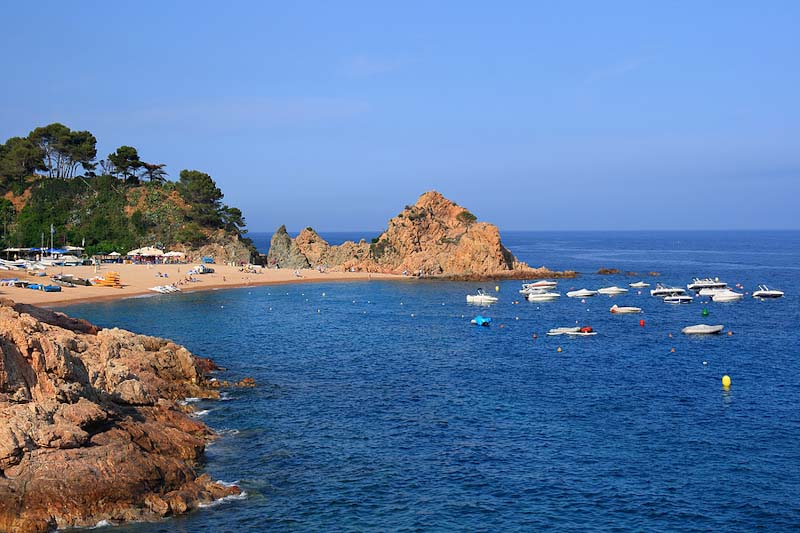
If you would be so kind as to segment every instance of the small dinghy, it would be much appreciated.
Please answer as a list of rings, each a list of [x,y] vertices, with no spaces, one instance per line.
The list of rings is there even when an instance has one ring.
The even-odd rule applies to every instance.
[[[598,292],[593,290],[589,290],[584,288],[578,290],[567,292],[567,297],[574,298],[579,298],[592,297],[598,294]]]
[[[569,333],[575,333],[580,331],[581,327],[561,327],[559,328],[555,328],[548,331],[547,334],[549,336],[554,336],[563,335]]]
[[[752,295],[755,298],[765,299],[769,299],[780,298],[784,296],[784,292],[779,290],[770,289],[765,285],[759,285],[758,290],[754,291]]]
[[[567,335],[572,336],[593,336],[598,334],[592,330],[594,329],[589,326],[579,327],[577,331],[570,331],[566,332]]]
[[[477,316],[471,320],[471,324],[488,327],[490,324],[492,319],[489,317],[484,317],[479,315]]]
[[[640,282],[630,283],[629,286],[633,288],[645,288],[650,286],[650,284],[643,281],[638,281]]]
[[[558,299],[561,295],[560,293],[550,292],[534,292],[532,293],[528,293],[526,297],[528,301],[535,302],[540,302],[553,301]]]
[[[627,306],[623,306],[613,305],[610,309],[611,314],[632,314],[639,313],[643,310],[639,307]]]
[[[737,293],[731,290],[726,289],[722,291],[714,293],[711,297],[711,300],[715,302],[732,302],[740,300],[745,296],[741,293]]]
[[[724,329],[724,325],[710,325],[700,324],[686,327],[681,330],[683,334],[695,334],[699,335],[714,334],[719,334]]]
[[[607,287],[598,289],[598,294],[609,295],[617,295],[627,293],[629,289],[622,288],[615,286]]]
[[[497,302],[499,298],[486,294],[483,289],[479,288],[476,295],[467,295],[465,300],[469,303],[473,303],[486,304]]]

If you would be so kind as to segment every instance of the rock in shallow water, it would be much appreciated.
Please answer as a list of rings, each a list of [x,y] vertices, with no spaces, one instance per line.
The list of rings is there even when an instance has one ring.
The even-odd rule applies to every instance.
[[[196,468],[211,432],[206,426],[177,409],[176,401],[188,397],[217,398],[219,393],[208,385],[204,370],[213,366],[206,361],[199,366],[193,356],[184,348],[167,341],[139,335],[117,329],[104,330],[62,314],[5,301],[0,302],[0,518],[0,531],[36,532],[72,526],[92,526],[101,521],[150,520],[183,512],[222,497],[239,493],[239,489],[216,484],[207,476],[198,476]]]

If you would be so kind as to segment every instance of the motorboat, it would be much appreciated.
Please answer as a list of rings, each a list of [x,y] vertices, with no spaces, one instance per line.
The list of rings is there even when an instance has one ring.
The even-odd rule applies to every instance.
[[[526,295],[527,300],[533,302],[540,302],[553,301],[558,299],[561,295],[560,293],[552,292],[533,292]]]
[[[732,302],[740,300],[745,296],[741,293],[738,293],[728,289],[716,293],[711,296],[711,300],[715,302]]]
[[[627,293],[629,289],[622,288],[615,286],[607,287],[598,289],[598,294],[609,295],[617,295]]]
[[[637,281],[639,282],[630,283],[629,286],[633,288],[645,288],[650,286],[650,284],[643,281]]]
[[[545,280],[541,280],[536,282],[523,284],[518,293],[526,295],[536,292],[548,292],[556,287],[558,283],[553,281]]]
[[[561,327],[557,328],[554,328],[548,331],[547,334],[549,336],[554,336],[563,335],[568,333],[572,333],[579,332],[581,328],[579,327]]]
[[[567,297],[573,298],[577,298],[592,297],[597,295],[599,291],[589,290],[584,288],[578,290],[567,292]]]
[[[678,294],[674,293],[664,297],[663,300],[665,303],[674,304],[681,304],[690,303],[693,301],[693,297],[689,295],[683,294]]]
[[[752,295],[754,298],[769,299],[779,298],[784,296],[784,292],[779,290],[770,289],[765,285],[759,285],[758,290],[754,291]]]
[[[719,334],[724,329],[724,325],[710,325],[700,324],[686,327],[681,330],[683,334],[695,334],[699,335],[714,334]]]
[[[700,296],[706,296],[710,297],[715,294],[729,290],[727,287],[723,288],[717,288],[707,287],[699,290],[697,293]]]
[[[663,297],[673,295],[681,295],[685,293],[685,289],[678,287],[668,287],[661,284],[657,284],[655,289],[652,289],[650,292],[651,296]]]
[[[490,324],[492,319],[489,317],[484,317],[479,315],[477,316],[471,320],[471,324],[488,327]]]
[[[705,288],[727,288],[727,283],[721,281],[717,278],[702,278],[704,279],[697,278],[693,278],[693,281],[687,285],[687,289],[694,291],[698,291]]]
[[[466,298],[467,303],[472,303],[485,304],[494,303],[498,301],[497,297],[486,294],[480,287],[477,291],[477,294],[473,295],[467,295]]]
[[[639,307],[627,306],[619,306],[615,304],[610,309],[611,314],[632,314],[639,313],[643,310]]]

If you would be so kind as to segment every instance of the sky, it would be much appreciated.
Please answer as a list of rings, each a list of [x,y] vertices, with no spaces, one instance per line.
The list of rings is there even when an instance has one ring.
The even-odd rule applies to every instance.
[[[0,100],[0,142],[54,121],[96,134],[100,157],[123,145],[135,146],[144,161],[166,164],[172,180],[185,168],[208,172],[224,191],[226,204],[242,208],[251,231],[271,231],[282,224],[295,231],[307,226],[323,231],[378,229],[426,190],[436,190],[503,230],[799,229],[800,218],[795,214],[800,185],[800,2],[714,1],[420,2],[236,2],[5,2],[2,10]]]

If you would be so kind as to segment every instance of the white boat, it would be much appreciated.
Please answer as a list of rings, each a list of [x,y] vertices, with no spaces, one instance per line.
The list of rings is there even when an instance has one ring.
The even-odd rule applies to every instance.
[[[645,288],[650,286],[650,284],[643,281],[638,281],[640,282],[630,283],[629,286],[633,288]]]
[[[533,302],[538,302],[553,301],[558,299],[561,295],[560,293],[550,292],[535,292],[533,293],[528,293],[526,296],[527,300]]]
[[[731,302],[740,300],[745,296],[741,293],[737,293],[731,290],[727,289],[716,293],[711,296],[711,300],[715,302]]]
[[[770,289],[765,285],[759,285],[758,290],[754,291],[752,295],[754,298],[769,299],[779,298],[784,296],[784,292],[779,290]]]
[[[592,336],[597,335],[597,333],[592,331],[579,331],[575,332],[566,332],[566,335],[573,336]]]
[[[555,328],[548,331],[547,334],[549,336],[554,336],[563,335],[568,333],[572,333],[579,332],[581,328],[579,327],[562,327],[558,328]]]
[[[583,289],[567,292],[567,297],[573,298],[577,298],[592,297],[598,294],[598,292],[593,290]]]
[[[619,306],[615,304],[610,309],[611,314],[631,314],[640,313],[642,309],[638,307],[628,306]]]
[[[615,286],[607,287],[598,289],[597,293],[607,295],[617,295],[627,293],[629,289],[622,288]]]
[[[557,286],[557,282],[546,280],[541,280],[536,282],[523,284],[521,289],[518,293],[526,295],[535,292],[549,292],[549,290],[554,288]]]
[[[465,300],[469,303],[487,304],[497,302],[499,298],[486,294],[483,289],[479,288],[476,295],[467,295]]]
[[[650,292],[651,296],[656,296],[661,297],[673,295],[681,295],[686,292],[684,288],[678,287],[668,287],[661,284],[657,284],[655,289],[652,289]]]
[[[692,282],[686,286],[688,289],[694,291],[698,291],[705,288],[723,288],[727,287],[727,283],[721,281],[717,278],[714,279],[710,278],[694,278]]]
[[[674,304],[681,304],[690,303],[693,301],[693,297],[685,294],[673,294],[666,296],[662,299],[665,303]]]
[[[725,288],[704,288],[699,290],[698,295],[701,296],[706,296],[710,297],[720,292],[723,292],[729,289]]]
[[[724,325],[712,325],[698,324],[700,325],[689,326],[682,329],[682,333],[687,334],[718,334],[724,329]]]

